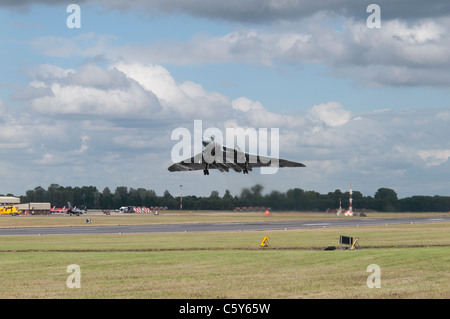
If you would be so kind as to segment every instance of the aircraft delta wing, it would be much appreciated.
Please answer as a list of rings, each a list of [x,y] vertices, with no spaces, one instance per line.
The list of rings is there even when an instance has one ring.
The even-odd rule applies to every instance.
[[[305,165],[301,163],[278,158],[257,155],[244,152],[239,149],[235,149],[226,147],[214,142],[212,137],[210,141],[206,140],[202,141],[205,148],[202,152],[192,157],[172,165],[167,169],[171,172],[182,171],[190,171],[203,170],[204,175],[209,175],[209,169],[217,169],[222,172],[227,172],[231,169],[237,172],[242,172],[246,174],[254,168],[263,167],[305,167]]]

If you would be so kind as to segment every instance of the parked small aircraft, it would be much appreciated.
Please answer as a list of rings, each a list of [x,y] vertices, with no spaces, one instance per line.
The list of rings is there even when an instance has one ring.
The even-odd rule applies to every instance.
[[[80,209],[75,206],[76,207],[72,207],[71,203],[69,201],[68,204],[68,209],[67,213],[71,214],[76,214],[78,217],[81,214],[86,214],[87,212],[87,210],[85,209]]]
[[[68,210],[69,209],[64,206],[63,208],[56,208],[56,206],[55,206],[51,208],[50,211],[52,213],[67,213]]]

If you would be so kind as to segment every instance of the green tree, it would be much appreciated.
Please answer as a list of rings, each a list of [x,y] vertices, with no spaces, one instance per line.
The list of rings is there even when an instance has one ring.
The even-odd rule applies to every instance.
[[[396,211],[398,203],[398,199],[397,194],[394,190],[387,188],[379,188],[375,194],[374,196],[375,204],[376,209],[380,211],[386,212],[391,211],[391,212]]]
[[[232,210],[234,206],[234,199],[229,190],[227,189],[222,199],[223,205],[223,209],[228,210]]]
[[[114,208],[113,203],[113,196],[109,188],[107,187],[106,186],[102,192],[101,201],[101,207],[104,209],[112,209]]]

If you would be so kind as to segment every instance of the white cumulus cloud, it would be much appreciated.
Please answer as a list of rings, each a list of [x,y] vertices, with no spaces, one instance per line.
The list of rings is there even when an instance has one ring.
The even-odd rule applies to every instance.
[[[417,153],[424,162],[425,160],[425,165],[428,167],[441,165],[442,164],[446,162],[447,162],[450,157],[450,149],[435,149],[433,150],[421,150]]]
[[[152,92],[143,88],[140,84],[114,68],[105,70],[95,65],[90,64],[84,66],[77,70],[64,70],[55,66],[45,65],[34,69],[31,76],[37,80],[32,82],[29,87],[15,94],[16,99],[29,99],[29,107],[36,112],[52,115],[85,116],[100,116],[106,118],[151,118],[160,111],[161,107],[158,100]],[[41,90],[39,95],[29,95],[29,91],[37,87]]]
[[[328,126],[335,127],[345,125],[351,118],[351,111],[345,110],[343,106],[339,103],[335,102],[329,102],[313,106],[309,112],[309,116],[315,121],[319,121],[324,123]]]

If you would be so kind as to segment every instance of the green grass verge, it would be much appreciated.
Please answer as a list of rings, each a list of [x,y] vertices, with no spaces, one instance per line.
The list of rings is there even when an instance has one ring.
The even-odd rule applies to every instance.
[[[97,235],[87,236],[20,236],[0,237],[0,258],[1,274],[0,298],[348,298],[450,298],[450,223],[426,224],[304,230],[210,233]],[[323,251],[328,245],[338,246],[339,235],[359,237],[361,250],[353,251]],[[78,264],[81,270],[81,289],[67,289],[66,281],[69,274],[66,270],[69,264]],[[381,270],[381,288],[369,289],[366,284],[369,273],[366,268],[371,264],[378,264]],[[270,236],[269,248],[260,248],[259,244],[264,236]]]

